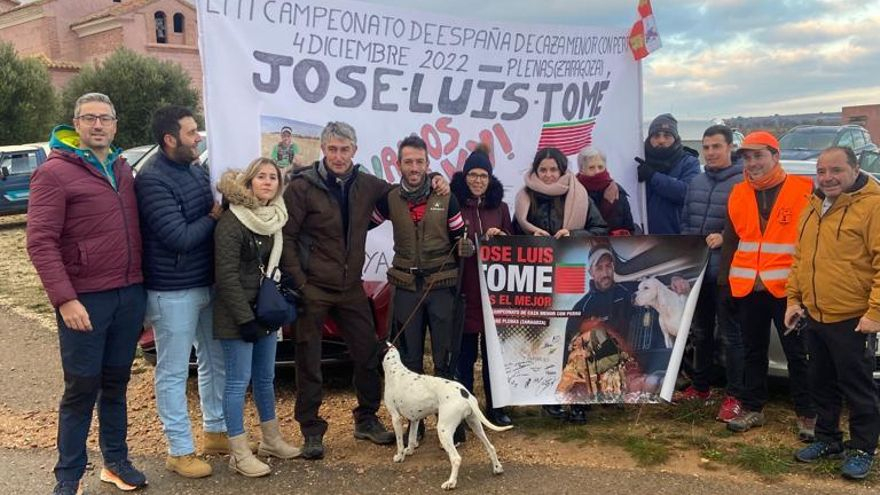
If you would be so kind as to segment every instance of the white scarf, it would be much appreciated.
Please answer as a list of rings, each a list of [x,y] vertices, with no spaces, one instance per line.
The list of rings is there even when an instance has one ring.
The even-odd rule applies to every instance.
[[[281,230],[288,220],[288,215],[285,204],[281,196],[278,196],[266,206],[261,205],[253,208],[238,204],[230,204],[230,210],[239,220],[242,224],[255,234],[273,236],[273,244],[270,254],[269,261],[265,269],[264,275],[271,275],[280,262],[283,240]],[[276,282],[280,280],[280,274],[275,274]]]

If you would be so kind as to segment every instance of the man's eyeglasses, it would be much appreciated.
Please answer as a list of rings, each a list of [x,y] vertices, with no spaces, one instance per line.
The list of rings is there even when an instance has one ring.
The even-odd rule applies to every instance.
[[[472,173],[468,173],[467,175],[466,173],[466,178],[472,180],[476,180],[485,181],[489,180],[490,175],[486,174]]]
[[[98,119],[104,125],[108,125],[116,121],[118,119],[114,116],[106,114],[102,115],[84,114],[76,117],[77,120],[88,125],[93,125]]]

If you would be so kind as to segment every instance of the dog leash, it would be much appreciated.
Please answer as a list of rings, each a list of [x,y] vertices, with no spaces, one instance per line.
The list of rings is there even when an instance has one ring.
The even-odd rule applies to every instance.
[[[402,324],[393,338],[388,340],[390,344],[394,345],[401,336],[423,303],[429,293],[438,279],[433,279],[428,285],[423,288],[423,293],[404,323]],[[458,242],[453,243],[452,247],[443,260],[441,266],[445,265],[451,258],[458,248]],[[467,225],[465,225],[465,230],[460,239],[465,239],[467,235]],[[460,270],[458,276],[460,278],[462,274],[461,274]]]

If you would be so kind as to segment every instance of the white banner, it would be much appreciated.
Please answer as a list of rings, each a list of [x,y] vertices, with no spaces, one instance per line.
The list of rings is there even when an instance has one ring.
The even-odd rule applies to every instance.
[[[506,197],[510,205],[539,144],[560,147],[570,156],[570,168],[577,169],[573,155],[586,144],[605,151],[612,176],[630,193],[636,222],[641,218],[633,157],[640,153],[640,73],[627,45],[628,29],[514,24],[452,17],[350,1],[197,0],[211,170],[215,180],[227,168],[243,168],[258,155],[270,156],[284,125],[292,128],[300,165],[320,159],[319,135],[323,126],[330,120],[348,121],[358,132],[358,151],[354,159],[368,171],[393,183],[400,179],[395,163],[398,141],[412,133],[420,134],[428,144],[432,169],[450,178],[478,142],[487,142],[493,149],[495,172],[505,186]],[[365,279],[381,279],[391,258],[390,233],[387,226],[371,236],[364,271]]]

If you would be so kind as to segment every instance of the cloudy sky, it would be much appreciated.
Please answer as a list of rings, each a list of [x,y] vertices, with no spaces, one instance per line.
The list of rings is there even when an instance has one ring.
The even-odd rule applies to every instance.
[[[651,0],[664,47],[647,58],[644,76],[646,118],[669,110],[681,119],[768,115],[825,111],[834,112],[847,105],[880,103],[880,0],[681,0]],[[366,0],[370,2],[465,17],[502,21],[578,25],[614,25],[628,28],[635,21],[637,0],[483,0]]]

